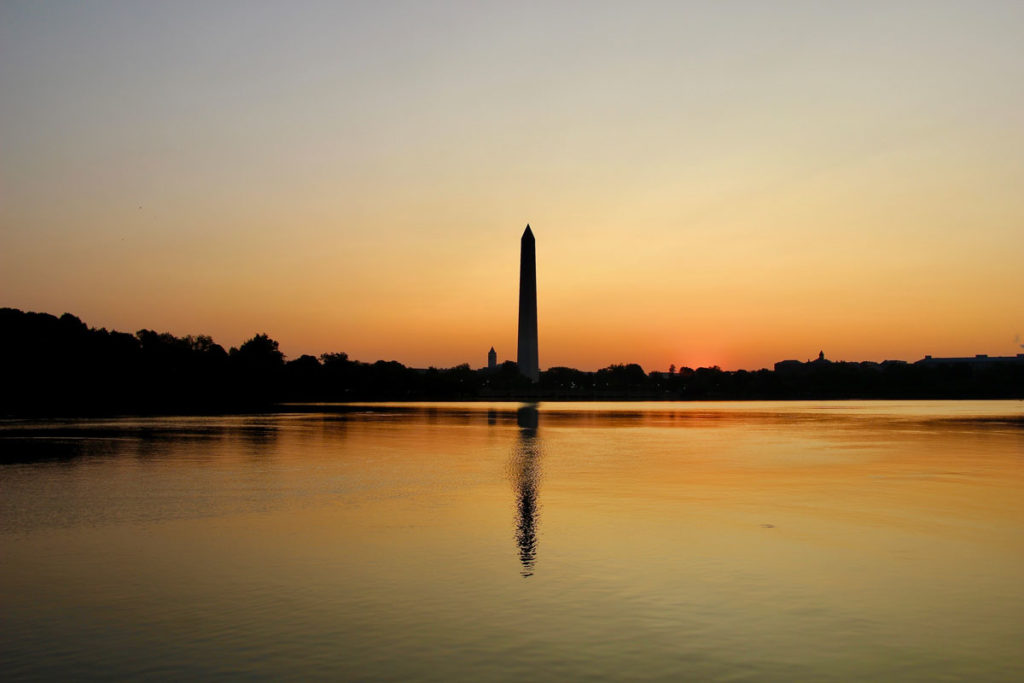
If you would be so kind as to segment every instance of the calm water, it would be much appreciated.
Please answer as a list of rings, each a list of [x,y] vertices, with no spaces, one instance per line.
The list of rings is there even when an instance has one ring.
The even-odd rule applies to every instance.
[[[0,424],[0,677],[69,679],[212,678],[408,680],[1024,680],[1024,403],[1020,402],[543,404],[536,410],[513,404],[421,404],[348,408],[321,406],[285,415],[128,419]]]

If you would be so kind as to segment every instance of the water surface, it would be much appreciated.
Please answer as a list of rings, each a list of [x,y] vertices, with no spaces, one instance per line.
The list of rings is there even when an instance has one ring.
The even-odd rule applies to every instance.
[[[115,679],[254,678],[485,680],[637,679],[642,680],[1022,680],[1024,672],[1024,402],[834,402],[786,403],[381,404],[372,406],[304,406],[273,415],[0,423],[0,674],[5,678]]]

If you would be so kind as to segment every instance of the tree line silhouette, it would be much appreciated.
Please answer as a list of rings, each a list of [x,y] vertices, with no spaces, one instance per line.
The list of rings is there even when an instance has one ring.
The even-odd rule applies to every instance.
[[[639,364],[612,365],[592,373],[559,366],[541,372],[538,383],[530,383],[510,360],[493,369],[472,369],[467,363],[450,368],[414,369],[395,361],[359,362],[342,353],[326,353],[318,357],[304,355],[287,362],[276,341],[263,333],[228,351],[205,335],[179,337],[144,329],[132,334],[89,327],[71,313],[60,316],[1,308],[0,319],[0,414],[94,414],[156,412],[208,412],[258,410],[280,403],[399,400],[703,400],[901,398],[1024,398],[1024,363],[993,363],[986,366],[852,363],[805,364],[799,372],[751,371],[723,371],[717,367],[646,373]]]

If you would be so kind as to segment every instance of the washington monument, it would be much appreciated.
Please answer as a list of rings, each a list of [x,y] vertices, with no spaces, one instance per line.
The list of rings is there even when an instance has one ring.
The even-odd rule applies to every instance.
[[[521,238],[521,246],[518,336],[517,363],[519,372],[534,382],[538,381],[539,375],[537,309],[535,238],[528,224]]]

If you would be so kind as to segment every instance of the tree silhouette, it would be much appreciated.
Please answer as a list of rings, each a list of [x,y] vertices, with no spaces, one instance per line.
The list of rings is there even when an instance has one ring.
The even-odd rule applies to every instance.
[[[325,353],[318,358],[306,355],[286,363],[277,341],[261,332],[228,353],[208,335],[178,337],[145,329],[134,334],[91,328],[69,312],[59,316],[0,307],[0,415],[135,412],[199,412],[261,409],[281,401],[432,400],[477,399],[506,400],[735,399],[952,398],[1024,398],[1024,363],[1015,358],[1002,362],[855,363],[841,362],[788,364],[776,371],[767,370],[726,372],[717,367],[645,373],[639,364],[616,364],[591,373],[558,366],[542,372],[536,384],[519,374],[516,364],[508,360],[492,371],[463,364],[452,368],[417,370],[395,361],[359,362],[342,353]]]
[[[239,348],[231,350],[231,357],[241,363],[251,367],[274,368],[282,366],[284,361],[284,354],[279,351],[279,343],[261,332],[242,344]]]

